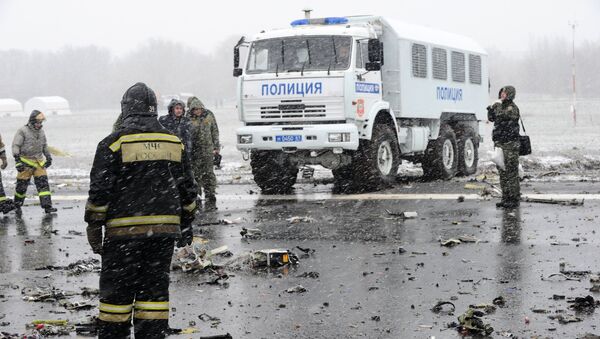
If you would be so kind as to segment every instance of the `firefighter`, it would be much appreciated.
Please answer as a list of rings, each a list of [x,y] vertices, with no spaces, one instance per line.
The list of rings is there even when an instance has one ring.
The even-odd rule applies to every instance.
[[[36,186],[41,206],[46,213],[54,213],[58,210],[52,206],[51,194],[46,169],[52,165],[52,157],[49,151],[45,134],[43,128],[43,124],[45,117],[43,113],[37,110],[33,110],[30,115],[28,124],[20,128],[15,134],[12,145],[12,152],[15,159],[16,167],[18,172],[14,200],[16,207],[17,213],[21,214],[21,207],[25,199],[27,189],[32,177]]]
[[[123,121],[122,127],[108,136],[98,144],[90,177],[89,197],[85,210],[88,240],[93,251],[103,257],[100,278],[99,338],[129,338],[132,319],[136,338],[163,338],[169,333],[169,275],[175,240],[179,237],[178,246],[184,246],[192,243],[192,231],[191,227],[196,209],[196,187],[183,144],[179,138],[160,125],[157,119],[157,105],[155,93],[143,83],[136,83],[125,92],[121,102]]]
[[[14,209],[14,204],[12,200],[6,196],[3,185],[1,173],[0,174],[0,213],[4,213],[4,214],[8,213]],[[0,135],[0,170],[3,170],[7,168],[8,164],[5,148],[5,146]]]
[[[219,136],[219,129],[214,115],[210,110],[206,109],[203,103],[196,97],[192,97],[188,99],[188,114],[190,118],[192,126],[192,158],[191,160],[195,178],[198,184],[198,195],[201,196],[204,189],[205,204],[204,209],[208,211],[217,209],[216,202],[216,192],[217,182],[214,170],[214,166],[215,156],[219,155],[220,151]]]

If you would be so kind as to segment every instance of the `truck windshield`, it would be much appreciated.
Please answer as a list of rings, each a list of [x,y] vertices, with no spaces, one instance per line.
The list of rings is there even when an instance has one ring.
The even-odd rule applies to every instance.
[[[296,72],[307,71],[340,70],[349,69],[352,44],[352,38],[345,36],[301,36],[299,37],[289,37],[264,40],[253,42],[248,59],[247,74]]]

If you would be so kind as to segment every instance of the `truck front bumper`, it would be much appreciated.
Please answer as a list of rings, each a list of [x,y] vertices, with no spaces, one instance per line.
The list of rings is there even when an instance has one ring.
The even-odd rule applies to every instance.
[[[285,151],[304,150],[343,149],[344,150],[357,150],[359,145],[359,138],[357,126],[349,122],[341,124],[305,125],[279,125],[257,126],[244,126],[236,130],[237,138],[237,146],[238,150],[245,151],[253,149],[266,150],[281,150]]]

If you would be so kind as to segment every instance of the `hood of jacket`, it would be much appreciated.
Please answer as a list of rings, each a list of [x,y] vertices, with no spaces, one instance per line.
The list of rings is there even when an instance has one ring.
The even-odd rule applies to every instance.
[[[170,115],[174,115],[174,110],[175,106],[180,105],[182,108],[184,113],[185,111],[185,107],[186,107],[184,102],[180,100],[176,99],[172,99],[168,106],[168,114]]]
[[[516,95],[516,90],[514,86],[509,85],[502,87],[502,90],[506,92],[507,96],[507,100],[509,100],[511,101],[515,99]]]
[[[190,112],[197,108],[205,108],[205,107],[201,100],[196,97],[190,97],[188,100],[188,107]]]

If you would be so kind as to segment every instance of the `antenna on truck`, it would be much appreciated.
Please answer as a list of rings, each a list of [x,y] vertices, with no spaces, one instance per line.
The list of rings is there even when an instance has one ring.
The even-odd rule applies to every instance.
[[[305,19],[310,19],[310,14],[313,10],[310,8],[307,7],[302,10],[303,11],[305,15]]]

